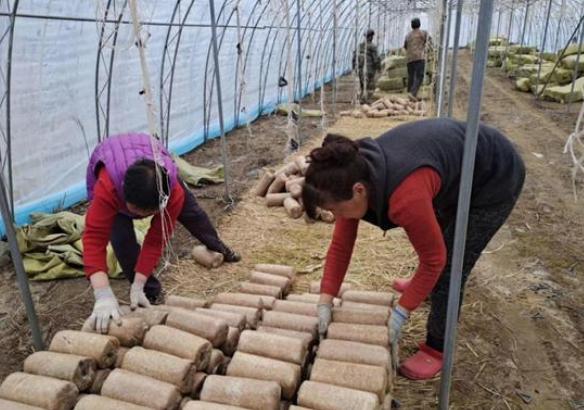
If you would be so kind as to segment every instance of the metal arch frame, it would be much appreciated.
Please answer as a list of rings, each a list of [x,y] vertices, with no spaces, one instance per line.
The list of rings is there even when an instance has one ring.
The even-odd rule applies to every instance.
[[[287,62],[284,62],[283,54],[285,50],[285,44],[283,44],[281,50],[279,64],[279,68],[278,72],[280,77],[284,69],[284,73],[285,72],[287,68]],[[349,2],[347,2],[345,9],[341,12],[341,16],[347,11],[348,11],[352,10],[351,6],[353,5]],[[281,101],[282,91],[281,89],[279,90],[278,103],[282,102]],[[283,62],[285,64],[282,66]]]
[[[12,95],[11,88],[12,64],[12,59],[14,40],[14,34],[17,12],[19,4],[19,0],[15,0],[10,11],[9,24],[5,33],[3,33],[0,39],[0,44],[6,41],[7,35],[6,66],[6,75],[4,79],[5,87],[0,103],[0,111],[5,104],[5,130],[0,129],[0,135],[1,133],[5,143],[5,152],[0,154],[0,173],[2,177],[7,170],[8,182],[7,193],[7,201],[12,221],[14,218],[14,185],[12,167],[12,155],[11,112],[11,99]],[[7,0],[7,5],[10,10],[10,2]]]
[[[211,41],[208,46],[205,68],[205,78],[204,85],[203,106],[204,132],[204,141],[206,142],[208,138],[212,108],[211,110],[211,105],[213,101],[213,92],[215,88],[215,75],[211,73],[211,83],[209,87],[207,86],[209,69],[209,64],[212,52],[213,42]],[[226,24],[222,27],[223,29],[220,36],[219,43],[217,44],[218,52],[220,52],[224,37],[228,27],[227,27],[236,11],[232,9]],[[217,17],[217,22],[219,21],[228,3],[226,0],[224,2]],[[207,89],[209,89],[209,95],[207,99]]]
[[[257,29],[260,22],[269,5],[268,1],[261,11],[254,25],[246,47],[245,48],[245,56],[243,60],[242,73],[244,76],[247,72],[247,66],[252,43]],[[243,97],[243,89],[239,85],[239,73],[237,69],[234,84],[235,89],[234,110],[235,125],[239,124],[241,108]],[[250,22],[256,8],[261,2],[261,0],[256,0],[253,7],[250,12],[244,29],[242,35],[242,42],[245,42],[247,31]],[[238,64],[241,64],[241,55],[238,54]]]
[[[309,64],[306,64],[306,70],[305,81],[306,85],[303,92],[308,92],[308,86],[310,83],[309,79],[312,79],[312,72],[320,67],[321,61],[321,51],[324,41],[319,41],[312,51],[313,56],[311,56]],[[304,42],[305,46],[302,58],[306,60],[308,44],[313,44],[312,39],[314,35],[320,33],[320,27],[317,29],[310,28],[306,30],[308,39]],[[333,2],[329,0],[323,9],[319,8],[319,16],[317,19],[318,22],[326,12],[327,14],[329,10],[324,10],[329,8],[332,3]],[[315,76],[315,81],[312,82],[312,93],[316,91],[317,82]],[[327,25],[323,18],[323,31],[328,31]],[[320,6],[322,2],[318,1],[316,3]],[[311,6],[306,8],[307,13]],[[320,80],[322,84],[322,77]]]
[[[270,51],[268,55],[267,69],[265,70],[264,81],[264,87],[262,91],[262,78],[264,67],[264,62],[266,50],[268,47],[268,42],[270,39],[270,34],[274,28],[273,25],[269,29],[264,43],[264,47],[262,51],[262,55],[260,63],[259,78],[259,88],[258,99],[259,113],[262,114],[263,113],[264,101],[268,78],[269,72],[270,74],[269,68],[271,61],[272,54],[275,46],[276,42],[281,30],[278,28],[270,46]],[[284,16],[280,16],[280,21],[284,20]],[[279,87],[277,91],[280,91]],[[279,75],[279,71],[277,74]]]
[[[100,142],[109,135],[110,108],[111,106],[111,87],[113,71],[113,65],[115,57],[115,50],[120,26],[128,1],[124,0],[121,10],[118,17],[115,21],[113,30],[106,35],[106,26],[112,23],[108,19],[109,11],[113,3],[114,13],[116,6],[116,0],[108,0],[101,28],[96,60],[95,79],[96,122],[98,142]],[[104,39],[113,38],[113,43],[109,55],[109,64],[106,65],[106,57],[104,55]],[[100,84],[101,74],[101,67],[105,71],[106,79],[103,85]],[[103,107],[102,100],[104,91],[106,92],[105,110]],[[103,132],[102,134],[101,119],[102,115],[104,123]]]
[[[161,141],[168,148],[171,113],[172,94],[174,83],[174,76],[178,52],[184,27],[196,0],[191,0],[176,32],[171,39],[171,33],[175,27],[174,23],[175,17],[181,6],[181,0],[176,0],[170,20],[166,36],[162,54],[159,85],[160,126]],[[170,61],[170,66],[168,75],[165,71],[167,57]],[[171,58],[169,48],[174,47]],[[169,90],[166,92],[165,87]]]

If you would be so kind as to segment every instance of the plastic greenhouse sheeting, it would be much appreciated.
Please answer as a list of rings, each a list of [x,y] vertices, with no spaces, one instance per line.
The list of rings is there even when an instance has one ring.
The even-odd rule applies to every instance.
[[[9,83],[0,78],[0,94],[9,91],[10,111],[0,102],[1,158],[5,181],[12,190],[17,224],[26,222],[31,212],[53,211],[85,199],[85,169],[91,152],[98,142],[109,135],[132,131],[148,131],[146,109],[142,94],[143,81],[128,2],[124,0],[73,1],[69,0],[1,2],[0,30],[4,35],[0,41],[1,65],[4,73],[10,66],[11,78]],[[219,135],[219,127],[211,37],[212,33],[208,0],[160,0],[138,2],[152,89],[159,129],[172,152],[182,154]],[[278,86],[279,77],[287,77],[287,33],[290,33],[294,79],[298,81],[297,58],[296,2],[289,1],[289,30],[287,25],[282,1],[215,1],[222,96],[226,131],[276,109],[277,105],[288,100],[287,88]],[[357,30],[354,4],[339,2],[337,8],[337,40],[336,73],[332,72],[333,28],[333,1],[306,0],[300,9],[302,82],[300,91],[295,81],[295,98],[312,92],[324,82],[349,71],[355,35],[359,32],[359,42],[366,28],[368,7],[360,7]],[[388,40],[382,30],[394,16],[380,9],[381,18],[373,19],[380,43]],[[10,12],[16,10],[13,42],[10,50]],[[10,117],[10,134],[4,127]],[[241,46],[243,53],[238,53],[238,42]],[[242,89],[242,72],[245,85]]]

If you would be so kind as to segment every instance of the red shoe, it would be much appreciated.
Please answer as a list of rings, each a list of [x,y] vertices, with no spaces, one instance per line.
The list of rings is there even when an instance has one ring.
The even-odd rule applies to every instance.
[[[423,343],[420,346],[420,350],[413,356],[404,361],[399,370],[400,374],[409,379],[414,380],[425,380],[434,378],[442,369],[443,359],[443,354]]]
[[[409,287],[411,283],[411,279],[410,279],[399,278],[394,280],[392,286],[395,291],[402,293]]]

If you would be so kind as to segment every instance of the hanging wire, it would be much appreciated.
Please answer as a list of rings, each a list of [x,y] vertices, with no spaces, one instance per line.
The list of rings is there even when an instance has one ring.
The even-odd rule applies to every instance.
[[[240,0],[236,0],[235,11],[237,30],[237,37],[238,41],[237,46],[237,68],[239,80],[239,101],[243,101],[243,102],[239,110],[245,119],[245,125],[247,133],[246,140],[246,151],[250,150],[249,142],[253,135],[251,128],[247,111],[247,97],[246,66],[243,61],[242,57],[245,55],[244,46],[244,39],[241,27],[241,19]]]
[[[294,71],[292,59],[292,33],[289,4],[287,0],[281,0],[282,10],[285,17],[286,43],[287,57],[286,55],[287,80],[288,104],[288,109],[286,133],[288,138],[285,150],[287,155],[289,155],[295,152],[299,149],[299,140],[298,129],[293,108],[295,100],[294,95],[294,88],[295,82],[294,75]],[[296,113],[299,117],[300,112]]]
[[[327,129],[325,106],[325,74],[324,51],[324,47],[321,46],[319,50],[320,50],[320,55],[319,60],[320,70],[319,74],[320,80],[320,100],[321,122],[321,128],[323,132]],[[320,39],[324,38],[325,34],[323,23],[323,19],[322,0],[319,4],[319,17]]]
[[[577,182],[579,172],[584,173],[584,103],[582,103],[581,107],[574,131],[568,137],[562,153],[566,154],[569,153],[573,163],[572,176],[572,184],[575,201],[578,201]],[[582,87],[581,92],[584,93],[584,87]]]
[[[139,13],[137,5],[137,0],[129,0],[130,10],[133,24],[132,24],[135,41],[139,54],[143,88],[141,92],[144,98],[150,136],[150,142],[153,159],[155,166],[155,178],[158,191],[160,196],[159,201],[159,209],[162,238],[164,253],[161,259],[163,261],[162,270],[166,269],[170,264],[171,257],[177,257],[171,246],[170,239],[172,229],[170,216],[167,210],[167,206],[169,199],[169,195],[165,195],[163,187],[165,182],[170,188],[170,181],[164,181],[162,169],[164,162],[162,158],[161,143],[159,140],[159,134],[158,125],[156,121],[156,108],[152,96],[152,92],[146,55],[146,43],[145,39],[149,38],[149,33],[144,33],[141,28]]]

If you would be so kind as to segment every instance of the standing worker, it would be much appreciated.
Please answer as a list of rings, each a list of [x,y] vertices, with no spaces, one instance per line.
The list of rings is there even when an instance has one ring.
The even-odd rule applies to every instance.
[[[403,293],[393,308],[388,326],[390,343],[396,348],[402,328],[412,312],[430,295],[431,308],[427,323],[427,337],[417,353],[403,362],[399,370],[406,377],[419,380],[432,378],[441,371],[453,244],[466,124],[450,119],[428,119],[398,126],[375,139],[367,138],[355,141],[339,135],[327,135],[322,146],[312,151],[302,196],[308,216],[313,217],[317,206],[330,211],[337,217],[333,235],[326,258],[318,308],[320,334],[324,335],[331,320],[332,300],[338,293],[350,262],[361,218],[385,231],[399,226],[404,229],[419,258],[418,267],[412,279],[393,283]],[[522,189],[525,173],[523,161],[508,139],[494,128],[480,124],[462,276],[461,301],[465,284],[471,271],[482,251],[510,214]]]
[[[431,40],[429,34],[425,31],[420,29],[421,25],[419,18],[413,18],[411,21],[411,25],[412,31],[409,32],[405,38],[404,47],[406,51],[408,78],[407,90],[413,97],[417,98],[418,91],[423,82],[425,71],[426,47],[430,44]]]
[[[171,156],[159,141],[146,134],[135,133],[109,137],[94,149],[87,170],[87,187],[90,203],[87,213],[85,230],[82,236],[84,268],[94,290],[95,304],[90,320],[93,328],[102,333],[106,333],[111,318],[119,322],[120,314],[118,302],[110,286],[107,273],[106,248],[110,239],[115,254],[122,268],[123,273],[130,282],[130,298],[132,310],[139,306],[146,307],[158,302],[162,289],[161,284],[153,273],[160,259],[164,247],[170,238],[177,220],[209,249],[223,254],[225,262],[237,262],[241,257],[220,240],[206,213],[200,208],[194,196],[178,176],[178,169]],[[142,247],[138,244],[134,231],[133,220],[153,216]]]
[[[366,41],[359,44],[358,55],[354,50],[352,62],[353,70],[357,69],[360,83],[360,102],[365,103],[372,98],[375,87],[375,73],[381,69],[381,61],[378,53],[377,46],[373,44],[373,40],[375,33],[373,29],[368,29],[365,35]]]

